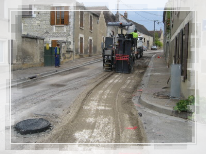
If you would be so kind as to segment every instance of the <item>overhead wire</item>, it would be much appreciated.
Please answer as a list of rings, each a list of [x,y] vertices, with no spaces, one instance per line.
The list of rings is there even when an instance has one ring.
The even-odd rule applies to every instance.
[[[131,9],[136,10],[140,10],[141,11],[141,9],[136,8],[125,3],[121,0],[119,0],[121,3]],[[162,16],[162,15],[151,13],[147,11],[142,11],[142,12],[146,13],[157,16]]]
[[[153,20],[151,20],[143,16],[136,12],[133,13],[137,14],[143,18],[151,22],[155,21]],[[135,9],[133,7],[127,4],[126,4],[121,0],[118,1],[120,2],[124,5],[130,8],[131,8]],[[146,12],[146,11],[140,11],[142,12]],[[146,13],[153,14],[148,12]],[[160,21],[158,20],[158,22],[162,22]],[[155,15],[154,13],[153,15]],[[139,19],[139,21],[140,21],[140,20]]]

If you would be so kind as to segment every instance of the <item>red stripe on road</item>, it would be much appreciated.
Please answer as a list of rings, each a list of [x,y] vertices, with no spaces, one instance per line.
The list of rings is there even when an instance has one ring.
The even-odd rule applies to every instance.
[[[128,127],[125,129],[137,129],[137,126],[133,127]]]

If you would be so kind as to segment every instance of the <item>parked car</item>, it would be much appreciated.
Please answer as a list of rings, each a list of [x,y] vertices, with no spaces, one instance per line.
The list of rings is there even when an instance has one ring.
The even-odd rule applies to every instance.
[[[145,46],[143,46],[143,51],[147,51],[147,47]]]
[[[151,50],[157,50],[157,46],[153,46],[152,45]]]

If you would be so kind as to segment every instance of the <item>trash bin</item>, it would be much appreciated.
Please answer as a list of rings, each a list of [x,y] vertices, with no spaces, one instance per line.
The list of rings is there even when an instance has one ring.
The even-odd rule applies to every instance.
[[[44,49],[44,66],[54,66],[55,64],[54,47],[49,47],[48,51],[46,47]]]

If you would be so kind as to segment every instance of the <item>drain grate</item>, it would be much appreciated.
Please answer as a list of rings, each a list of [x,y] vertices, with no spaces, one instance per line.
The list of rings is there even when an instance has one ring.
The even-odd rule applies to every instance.
[[[42,132],[47,130],[51,128],[51,124],[46,120],[42,118],[37,118],[39,119],[30,119],[24,120],[16,124],[15,127],[16,131],[20,133],[22,135],[28,134],[32,134]]]

